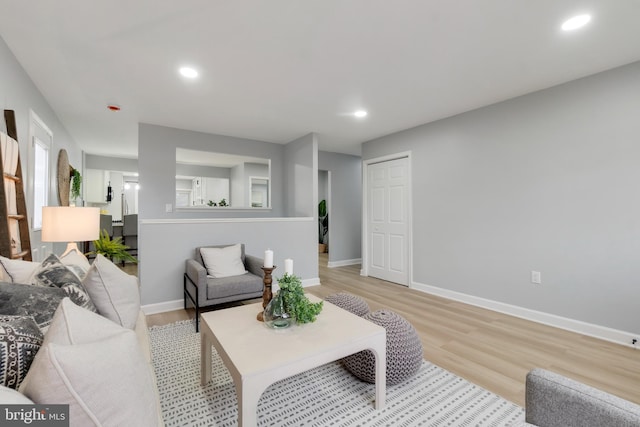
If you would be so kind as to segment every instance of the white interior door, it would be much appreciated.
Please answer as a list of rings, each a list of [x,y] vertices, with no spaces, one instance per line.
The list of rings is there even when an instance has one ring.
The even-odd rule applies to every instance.
[[[368,221],[367,227],[368,233],[368,274],[375,277],[408,286],[409,276],[408,272],[409,264],[408,259],[409,241],[408,237],[409,227],[408,217],[409,196],[408,191],[409,183],[408,179],[409,167],[408,158],[402,158],[369,165],[367,169]]]

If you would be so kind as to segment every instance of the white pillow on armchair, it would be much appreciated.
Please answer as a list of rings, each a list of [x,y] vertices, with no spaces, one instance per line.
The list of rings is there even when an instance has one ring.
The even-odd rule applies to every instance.
[[[201,248],[200,253],[208,275],[214,278],[221,278],[242,275],[247,273],[241,257],[242,253],[241,244],[234,245],[221,248]]]

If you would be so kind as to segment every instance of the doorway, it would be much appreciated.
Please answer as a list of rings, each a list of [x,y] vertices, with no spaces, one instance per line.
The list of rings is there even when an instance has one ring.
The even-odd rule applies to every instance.
[[[411,228],[410,153],[404,153],[384,158],[374,159],[365,162],[364,220],[363,265],[363,275],[368,275],[406,286],[410,284],[411,258]]]
[[[331,175],[330,171],[320,170],[318,172],[318,246],[319,260],[320,264],[327,265],[329,260],[330,236],[330,225],[329,221],[330,217],[331,204],[330,187]]]

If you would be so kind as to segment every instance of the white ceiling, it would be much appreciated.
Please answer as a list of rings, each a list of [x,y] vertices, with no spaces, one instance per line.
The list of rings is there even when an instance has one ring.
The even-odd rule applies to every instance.
[[[0,0],[0,34],[73,136],[88,154],[137,156],[137,122],[141,122],[280,143],[286,143],[310,132],[318,132],[321,150],[359,154],[361,142],[639,60],[640,60],[640,0],[441,0],[134,0],[22,0]],[[586,11],[594,16],[589,26],[570,34],[559,30],[563,19]],[[197,81],[186,81],[177,75],[177,67],[188,63],[201,71]],[[370,113],[365,119],[357,119],[349,114],[362,107]],[[122,105],[119,114],[106,110],[108,102]]]

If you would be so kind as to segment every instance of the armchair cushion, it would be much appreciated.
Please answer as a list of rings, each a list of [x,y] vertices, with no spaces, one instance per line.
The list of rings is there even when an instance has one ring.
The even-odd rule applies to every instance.
[[[242,275],[247,273],[242,258],[241,244],[234,245],[221,248],[208,248],[204,247],[199,250],[208,275],[214,278],[222,278]]]
[[[238,295],[243,295],[253,293],[259,293],[263,291],[263,282],[262,278],[250,273],[245,273],[245,274],[237,276],[221,278],[207,278],[207,299],[212,300]]]

